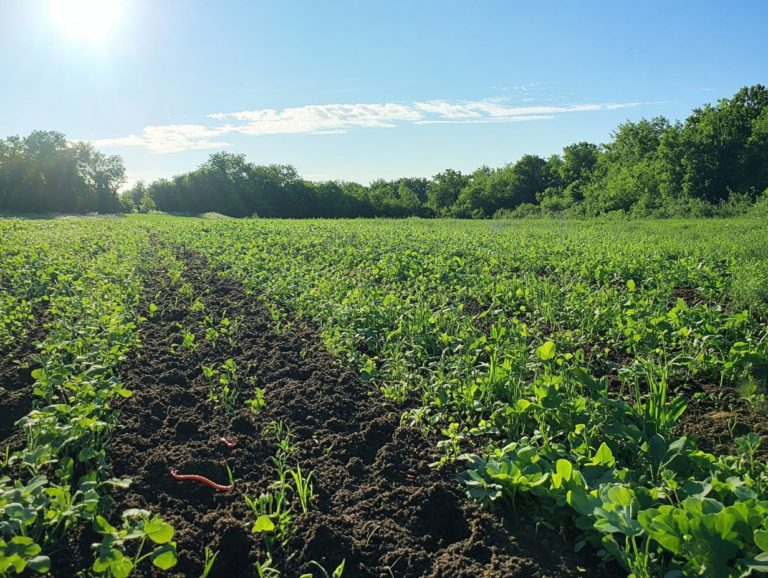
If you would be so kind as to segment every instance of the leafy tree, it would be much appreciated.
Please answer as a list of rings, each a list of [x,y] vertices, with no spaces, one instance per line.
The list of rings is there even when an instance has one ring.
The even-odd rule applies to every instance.
[[[750,192],[764,190],[768,185],[768,107],[765,107],[752,123],[751,133],[747,140],[742,162],[744,174],[750,176],[753,180],[743,185],[743,190]]]
[[[21,212],[82,212],[91,211],[110,212],[122,210],[116,193],[126,177],[121,157],[105,155],[88,143],[70,143],[63,134],[53,131],[35,131],[25,137],[11,137],[0,141],[0,209]]]
[[[605,153],[600,155],[593,169],[593,178],[584,190],[584,198],[589,214],[598,214],[617,210],[629,211],[635,203],[642,201],[645,206],[653,206],[658,202],[660,183],[657,159],[657,152],[663,135],[670,126],[668,120],[660,116],[650,120],[643,119],[637,122],[628,121],[620,125],[613,134],[613,141],[605,146]]]
[[[683,125],[680,142],[682,148],[681,161],[684,170],[682,184],[683,192],[690,196],[699,197],[711,202],[725,200],[730,190],[746,192],[753,191],[757,194],[765,186],[764,175],[759,167],[764,149],[752,136],[755,130],[759,141],[765,112],[768,107],[768,92],[763,85],[742,88],[732,99],[721,99],[716,106],[707,105],[700,109],[696,109]]]
[[[551,174],[548,162],[539,156],[526,154],[512,166],[512,170],[503,173],[504,177],[508,177],[506,190],[507,194],[503,197],[501,208],[514,208],[524,203],[535,203],[537,193],[546,189],[551,185],[556,184],[557,175]]]
[[[572,202],[579,202],[583,200],[584,190],[592,180],[594,171],[600,157],[600,148],[596,145],[584,141],[564,147],[563,152],[562,163],[559,168],[560,181],[565,184],[565,196]]]
[[[468,183],[470,178],[464,175],[459,171],[448,169],[434,176],[427,186],[427,205],[439,214],[446,214],[449,210],[457,201],[462,190]]]

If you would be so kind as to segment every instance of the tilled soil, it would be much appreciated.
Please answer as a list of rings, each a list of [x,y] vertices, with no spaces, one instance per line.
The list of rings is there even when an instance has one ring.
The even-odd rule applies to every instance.
[[[185,576],[200,576],[206,547],[220,551],[210,576],[254,576],[254,562],[265,555],[259,536],[250,531],[255,518],[243,498],[265,492],[276,476],[270,459],[275,453],[275,438],[267,424],[282,419],[290,429],[296,449],[288,462],[312,473],[317,498],[306,515],[294,506],[293,535],[277,564],[288,578],[318,569],[309,563],[316,560],[330,572],[345,559],[345,577],[450,577],[545,576],[608,575],[593,559],[571,553],[573,543],[545,530],[537,531],[532,523],[509,517],[506,523],[465,497],[454,480],[455,471],[429,467],[437,458],[433,443],[416,430],[400,424],[400,411],[361,381],[326,350],[315,328],[298,322],[286,334],[275,333],[268,312],[236,282],[212,272],[200,255],[180,253],[187,266],[185,277],[206,307],[195,311],[176,292],[168,291],[162,273],[149,280],[146,294],[159,308],[142,326],[142,348],[119,370],[125,384],[135,394],[122,405],[121,426],[110,444],[109,457],[116,477],[133,479],[130,490],[116,491],[113,519],[125,508],[140,507],[159,513],[175,527],[180,561],[172,572]],[[202,365],[218,367],[228,358],[235,360],[242,391],[236,410],[228,413],[210,401]],[[207,315],[217,322],[224,316],[238,325],[237,339],[230,343],[220,338],[215,347],[205,341],[200,323]],[[219,493],[197,482],[172,480],[169,470],[203,475],[226,485],[228,464],[234,474],[235,490]],[[72,568],[89,564],[88,544],[96,537],[88,530],[80,539],[80,552],[71,560]],[[243,404],[257,386],[264,390],[265,405],[258,413]],[[197,333],[197,350],[170,349],[181,343],[182,327]],[[231,450],[218,440],[221,435],[238,444]],[[153,574],[147,562],[141,572]]]
[[[686,435],[695,439],[698,447],[705,451],[717,454],[735,454],[737,450],[736,439],[753,431],[762,437],[762,443],[759,452],[762,457],[768,456],[768,416],[765,411],[752,405],[733,388],[711,384],[695,385],[694,390],[685,393],[689,398],[689,404],[678,428],[680,435]],[[694,393],[704,394],[694,397]]]
[[[35,325],[7,352],[0,355],[0,450],[4,452],[6,446],[10,445],[13,450],[18,449],[23,443],[22,434],[15,425],[16,421],[30,412],[32,408],[34,380],[31,373],[37,367],[33,357],[37,352],[37,345],[44,340],[47,334],[46,323],[50,320],[47,311],[42,311],[37,315]]]

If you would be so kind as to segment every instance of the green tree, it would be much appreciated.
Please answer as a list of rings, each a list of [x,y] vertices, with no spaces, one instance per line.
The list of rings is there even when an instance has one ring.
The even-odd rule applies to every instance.
[[[682,128],[680,142],[682,148],[681,161],[683,169],[682,189],[685,194],[714,202],[725,200],[731,190],[735,191],[759,193],[765,185],[759,165],[762,159],[763,146],[752,138],[753,131],[761,132],[764,112],[768,107],[768,92],[764,86],[757,85],[740,89],[733,98],[720,100],[716,106],[707,105],[700,109],[695,109]]]
[[[93,211],[108,212],[122,210],[116,193],[124,180],[125,172],[122,159],[116,156],[106,156],[87,143],[69,142],[63,134],[53,131],[35,131],[25,137],[10,137],[0,142],[0,209],[22,212],[80,212]]]
[[[612,142],[605,146],[605,152],[599,156],[592,170],[592,178],[583,190],[587,211],[591,214],[598,214],[612,211],[629,211],[635,203],[642,201],[643,205],[650,208],[659,205],[661,183],[657,153],[663,135],[670,125],[667,119],[659,117],[650,120],[644,119],[637,122],[628,121],[620,125],[614,133]]]
[[[437,214],[446,214],[457,201],[462,190],[468,183],[470,179],[459,171],[448,169],[435,175],[429,183],[427,190],[427,203]]]

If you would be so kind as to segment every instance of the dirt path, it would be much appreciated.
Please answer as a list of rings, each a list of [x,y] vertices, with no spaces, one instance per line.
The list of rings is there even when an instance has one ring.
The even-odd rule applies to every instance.
[[[185,253],[186,277],[206,307],[196,313],[165,290],[161,274],[152,279],[146,293],[158,307],[157,315],[142,325],[143,347],[119,372],[134,395],[123,404],[119,430],[111,442],[109,453],[115,476],[133,478],[132,489],[115,495],[117,510],[140,506],[162,514],[175,527],[180,559],[175,571],[180,575],[200,576],[205,546],[220,551],[211,576],[254,576],[253,563],[261,555],[258,536],[249,533],[254,517],[242,495],[256,497],[275,477],[271,461],[276,442],[266,425],[283,419],[294,434],[295,459],[305,472],[314,471],[317,499],[307,515],[295,514],[294,533],[287,549],[289,560],[279,561],[288,578],[315,569],[308,563],[313,559],[331,571],[343,558],[346,562],[345,578],[387,577],[580,576],[577,566],[588,567],[592,575],[604,575],[593,562],[569,553],[572,547],[557,536],[522,522],[504,523],[465,498],[453,480],[453,472],[428,467],[434,459],[434,441],[424,439],[417,431],[400,425],[400,411],[375,393],[327,352],[314,329],[300,324],[283,336],[271,329],[269,314],[234,281],[214,274],[200,256]],[[228,414],[211,404],[201,365],[219,366],[229,357],[235,361],[245,392],[234,412]],[[240,324],[234,344],[218,342],[215,348],[204,342],[198,325],[207,314],[217,321],[223,317]],[[227,463],[234,473],[236,490],[221,494],[193,482],[177,482],[169,477],[169,468],[202,475],[227,484]],[[171,345],[181,343],[182,327],[197,332],[197,350],[171,353]],[[264,389],[265,407],[256,414],[242,403],[255,385]],[[217,440],[223,435],[238,443],[231,451]],[[80,541],[84,548],[90,537],[85,535]]]

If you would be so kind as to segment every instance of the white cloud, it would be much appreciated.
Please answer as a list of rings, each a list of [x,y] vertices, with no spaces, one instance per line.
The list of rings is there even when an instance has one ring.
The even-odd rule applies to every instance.
[[[421,114],[412,107],[390,103],[381,104],[347,104],[315,105],[293,108],[287,108],[280,111],[273,109],[265,109],[225,113],[216,113],[207,116],[215,120],[237,120],[243,124],[234,128],[233,132],[250,135],[285,134],[313,133],[342,130],[354,128],[392,128],[399,122],[415,121],[421,119]]]
[[[344,129],[325,129],[323,130],[318,130],[311,133],[311,134],[316,135],[331,135],[346,134],[349,132]]]
[[[136,146],[143,147],[154,153],[172,153],[187,150],[213,149],[231,146],[228,142],[212,140],[230,132],[230,127],[211,128],[204,125],[162,125],[145,127],[141,135],[131,135],[127,137],[107,139],[102,139],[94,141],[95,146],[112,147],[132,147]]]
[[[430,101],[426,102],[420,102],[415,104],[415,108],[421,111],[428,113],[435,114],[444,118],[450,119],[469,118],[476,118],[481,116],[480,112],[473,109],[472,103],[460,104],[454,104],[444,101]]]
[[[93,144],[104,147],[143,147],[154,153],[173,153],[188,150],[212,149],[232,146],[221,137],[239,135],[256,136],[286,134],[310,134],[323,135],[342,134],[356,129],[389,128],[410,124],[420,125],[437,124],[477,124],[549,120],[563,114],[603,111],[640,106],[638,102],[618,103],[588,103],[554,106],[531,105],[515,106],[509,104],[509,99],[495,98],[472,101],[454,102],[439,100],[418,102],[408,105],[393,103],[370,103],[314,105],[281,109],[260,109],[208,114],[209,120],[225,124],[176,124],[145,127],[140,135],[96,140]]]
[[[464,105],[467,109],[479,113],[486,117],[506,119],[514,119],[536,115],[552,115],[579,112],[591,112],[603,110],[613,110],[619,108],[635,107],[640,103],[620,103],[598,104],[594,103],[557,106],[508,106],[504,101],[496,99],[489,99],[481,101],[469,102]]]
[[[478,124],[501,123],[517,122],[536,121],[551,120],[557,117],[554,115],[526,115],[524,116],[517,116],[503,117],[499,116],[493,117],[489,116],[478,118],[464,118],[442,119],[430,119],[417,121],[413,124],[423,125],[436,124]]]
[[[503,99],[487,99],[479,101],[471,101],[460,104],[455,104],[444,101],[433,101],[415,104],[415,108],[428,113],[432,113],[442,118],[434,119],[424,119],[415,122],[419,124],[430,124],[443,122],[447,119],[453,121],[483,123],[488,122],[509,122],[529,120],[543,120],[550,119],[559,114],[579,112],[589,112],[638,106],[641,103],[618,103],[596,104],[597,103],[558,106],[511,106]]]

